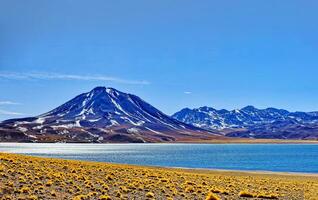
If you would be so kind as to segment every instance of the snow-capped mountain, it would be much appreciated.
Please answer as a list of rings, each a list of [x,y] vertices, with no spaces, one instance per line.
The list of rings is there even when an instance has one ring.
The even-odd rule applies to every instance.
[[[294,139],[302,139],[310,137],[318,138],[318,116],[317,112],[290,112],[286,110],[273,108],[259,109],[252,106],[247,106],[241,109],[231,110],[223,109],[219,110],[209,107],[203,107],[192,109],[186,108],[174,114],[172,117],[178,120],[204,129],[211,130],[217,129],[228,136],[235,137],[267,138]],[[302,132],[302,134],[296,134],[292,132]]]
[[[14,132],[25,137],[25,139],[39,140],[46,139],[49,137],[53,140],[64,141],[90,141],[99,142],[108,141],[131,142],[171,141],[173,141],[179,138],[184,138],[196,136],[209,137],[213,134],[191,125],[186,124],[166,115],[140,98],[134,95],[121,92],[113,88],[97,87],[90,92],[79,95],[71,100],[47,113],[34,117],[28,118],[7,120],[0,124],[0,135],[10,132]]]
[[[252,106],[247,106],[241,109],[231,110],[217,110],[213,108],[207,106],[193,109],[185,108],[171,116],[172,117],[187,124],[191,124],[195,126],[207,129],[214,129],[237,128],[242,128],[265,123],[272,123],[276,121],[281,121],[288,120],[297,122],[301,123],[312,122],[318,122],[318,115],[314,112],[309,113],[305,112],[290,112],[286,110],[273,108],[259,109]]]
[[[54,125],[57,127],[91,127],[102,128],[119,125],[126,125],[137,126],[148,125],[150,129],[154,124],[162,124],[163,128],[172,129],[180,129],[182,124],[166,115],[141,99],[134,95],[124,93],[112,88],[98,87],[89,92],[79,95],[70,101],[55,109],[38,117],[37,121],[45,122]]]

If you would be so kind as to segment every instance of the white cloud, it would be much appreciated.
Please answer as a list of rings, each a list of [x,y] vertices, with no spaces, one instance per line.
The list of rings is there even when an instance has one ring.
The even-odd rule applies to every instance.
[[[184,94],[191,94],[193,93],[189,91],[185,91]]]
[[[23,113],[14,112],[6,110],[4,110],[0,109],[0,115],[23,115]],[[0,101],[0,106],[15,105],[19,105],[21,104],[16,102],[10,101]]]
[[[93,81],[108,81],[126,84],[145,85],[150,84],[150,82],[143,80],[131,80],[123,79],[116,77],[107,76],[101,75],[81,75],[69,74],[49,73],[36,73],[38,72],[31,73],[27,73],[7,72],[0,72],[0,79],[19,79],[24,80],[22,79],[28,80],[32,80],[36,79],[43,80],[72,80]]]
[[[0,105],[20,105],[20,103],[9,101],[0,101]]]
[[[15,112],[4,110],[0,110],[0,115],[25,115],[22,113]]]

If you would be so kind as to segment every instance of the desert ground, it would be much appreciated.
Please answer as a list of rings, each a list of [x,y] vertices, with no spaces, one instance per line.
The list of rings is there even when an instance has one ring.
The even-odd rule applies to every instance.
[[[195,199],[211,200],[228,199],[243,199],[247,200],[274,199],[296,200],[309,199],[313,200],[318,198],[318,175],[312,174],[299,174],[277,173],[199,170],[151,167],[104,163],[44,158],[13,154],[4,153],[0,153],[0,199],[26,199],[30,200],[43,199],[67,199],[80,200],[97,199],[101,200],[118,199],[165,199],[169,200],[186,199],[190,200]]]

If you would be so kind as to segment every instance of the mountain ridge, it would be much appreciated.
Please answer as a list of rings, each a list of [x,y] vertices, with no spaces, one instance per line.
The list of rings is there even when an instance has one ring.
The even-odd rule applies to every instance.
[[[259,109],[251,105],[238,109],[231,110],[221,109],[220,110],[205,106],[193,109],[185,108],[171,116],[165,114],[139,97],[133,94],[125,93],[110,87],[96,87],[90,91],[79,95],[50,111],[34,117],[11,119],[0,122],[0,141],[51,142],[96,142],[100,143],[111,142],[160,142],[203,141],[217,139],[241,138],[286,139],[303,139],[318,140],[318,112],[290,112],[286,110],[271,107],[264,109]]]
[[[208,130],[213,130],[217,129],[221,133],[227,136],[234,137],[257,138],[284,139],[314,139],[318,138],[318,112],[299,112],[301,111],[291,112],[283,109],[279,109],[271,107],[263,109],[259,109],[250,105],[239,109],[230,110],[222,109],[218,110],[211,107],[205,106],[193,109],[185,108],[174,114],[171,116],[174,118],[185,123]],[[294,133],[294,132],[299,132],[302,134]]]

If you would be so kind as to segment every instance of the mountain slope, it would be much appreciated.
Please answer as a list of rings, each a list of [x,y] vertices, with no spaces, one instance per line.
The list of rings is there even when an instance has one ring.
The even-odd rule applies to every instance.
[[[174,114],[172,117],[185,123],[209,130],[217,129],[222,133],[228,136],[233,137],[260,138],[287,139],[314,139],[318,138],[318,117],[317,112],[290,112],[286,110],[273,108],[259,109],[252,106],[247,106],[243,108],[229,111],[224,109],[218,110],[208,107],[203,107],[192,109],[186,108]]]
[[[112,88],[96,87],[90,92],[81,94],[62,105],[48,112],[38,116],[29,118],[6,120],[0,124],[0,134],[1,140],[17,140],[44,141],[79,142],[149,142],[172,141],[190,138],[207,139],[214,137],[219,137],[205,130],[186,124],[168,116],[135,95],[124,93]]]

